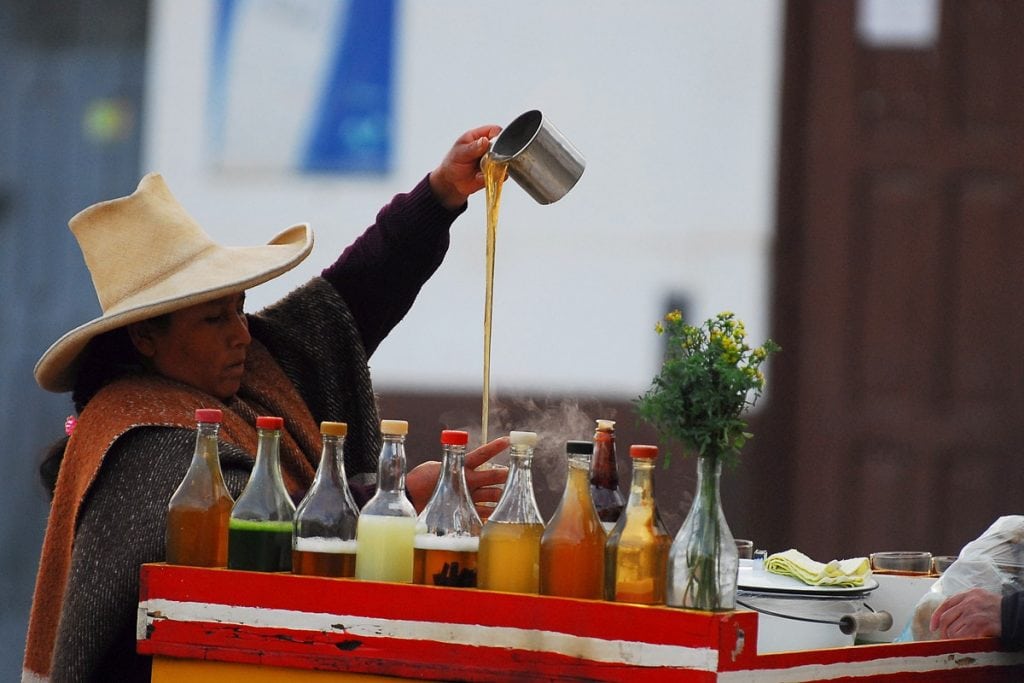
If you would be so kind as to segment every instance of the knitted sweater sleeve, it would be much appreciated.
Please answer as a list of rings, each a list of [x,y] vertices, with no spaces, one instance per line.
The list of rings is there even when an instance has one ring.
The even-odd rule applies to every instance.
[[[449,230],[454,220],[465,210],[466,204],[452,212],[440,204],[431,190],[427,175],[410,192],[396,195],[376,216],[376,222],[343,252],[335,263],[323,271],[323,277],[335,287],[347,304],[357,324],[367,356],[371,355],[380,343],[409,310],[423,285],[441,264],[449,245]]]
[[[190,430],[162,428],[136,428],[124,435],[110,448],[81,511],[74,544],[70,574],[55,645],[51,681],[149,681],[149,658],[136,655],[135,648],[140,565],[149,562],[163,562],[167,503],[189,467],[196,438]],[[222,468],[228,487],[236,497],[246,482],[252,458],[234,447],[221,443]]]

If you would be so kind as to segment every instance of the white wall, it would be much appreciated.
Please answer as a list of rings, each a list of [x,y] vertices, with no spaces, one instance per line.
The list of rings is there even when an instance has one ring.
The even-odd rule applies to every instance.
[[[395,172],[384,179],[216,174],[203,162],[204,112],[212,7],[207,0],[153,0],[150,72],[146,102],[144,169],[162,171],[176,195],[217,240],[233,245],[261,243],[293,222],[311,221],[318,237],[313,255],[298,269],[249,293],[253,307],[267,303],[317,273],[372,221],[377,209],[395,193],[409,188],[434,167],[460,132],[482,123],[506,124],[526,109],[540,108],[587,157],[587,168],[579,184],[559,203],[541,207],[511,182],[505,188],[499,229],[495,291],[492,391],[556,393],[637,395],[647,387],[659,364],[659,340],[653,329],[670,295],[683,295],[692,303],[687,318],[699,321],[725,308],[737,312],[758,344],[768,332],[768,263],[773,223],[782,7],[780,0],[645,0],[631,3],[587,0],[436,0],[399,3],[396,66]],[[422,292],[412,312],[381,346],[370,363],[378,390],[398,387],[475,390],[481,383],[485,224],[482,191],[453,228],[453,243],[446,262]]]

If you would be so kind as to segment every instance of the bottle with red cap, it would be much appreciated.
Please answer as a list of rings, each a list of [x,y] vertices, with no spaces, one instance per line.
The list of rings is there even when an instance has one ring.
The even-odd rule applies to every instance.
[[[296,574],[341,577],[353,577],[355,572],[356,534],[359,511],[348,486],[344,463],[344,442],[347,431],[347,423],[325,421],[321,423],[322,447],[321,457],[314,480],[307,494],[297,507],[294,527],[292,557],[292,572]]]
[[[654,495],[653,471],[659,448],[651,445],[632,445],[630,451],[633,468],[628,501],[605,546],[605,598],[612,601],[645,604],[664,604],[666,596],[666,581],[667,559],[671,540],[660,519]]]
[[[465,479],[464,470],[468,432],[456,430],[444,430],[441,434],[442,455],[441,468],[437,483],[430,499],[418,518],[414,547],[414,581],[421,584],[457,587],[475,587],[477,583],[477,559],[482,523],[473,503]]]
[[[224,567],[227,563],[228,521],[234,501],[225,484],[219,460],[218,437],[222,414],[219,409],[196,409],[195,414],[197,429],[195,449],[189,469],[169,501],[166,531],[166,561],[171,564],[210,567]]]
[[[280,417],[260,416],[256,422],[258,441],[256,459],[246,486],[233,507],[229,523],[228,568],[270,572],[291,571],[292,538],[295,508],[283,480],[280,464],[280,438],[284,420]]]

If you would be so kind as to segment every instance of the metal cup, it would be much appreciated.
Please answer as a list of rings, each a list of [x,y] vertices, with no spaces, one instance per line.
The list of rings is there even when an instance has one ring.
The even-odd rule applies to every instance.
[[[539,110],[531,110],[519,116],[503,130],[493,141],[489,152],[495,160],[507,162],[509,174],[524,190],[540,204],[550,204],[561,198],[574,186],[581,176],[585,167],[585,158]]]

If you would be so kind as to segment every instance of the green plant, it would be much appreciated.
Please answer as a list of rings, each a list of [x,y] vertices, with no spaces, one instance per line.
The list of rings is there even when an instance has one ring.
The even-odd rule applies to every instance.
[[[770,339],[754,349],[747,344],[744,326],[731,312],[724,312],[698,326],[686,325],[679,310],[668,313],[655,327],[657,333],[667,336],[667,352],[660,372],[653,380],[650,389],[635,401],[638,415],[656,428],[663,439],[680,441],[684,448],[703,456],[711,456],[727,464],[734,464],[743,445],[752,435],[746,431],[747,424],[743,417],[744,410],[754,404],[764,388],[765,379],[761,367],[771,353],[779,351],[780,347]]]

